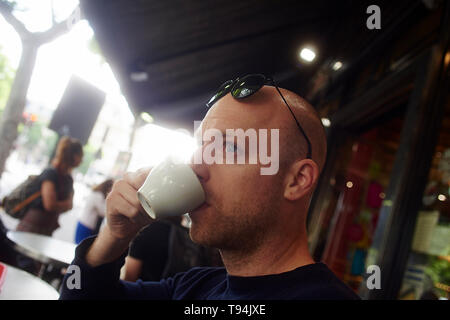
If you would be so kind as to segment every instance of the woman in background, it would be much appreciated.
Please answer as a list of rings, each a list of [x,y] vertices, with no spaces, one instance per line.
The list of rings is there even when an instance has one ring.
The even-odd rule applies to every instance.
[[[85,207],[84,207],[79,216],[79,220],[77,225],[75,237],[75,242],[78,244],[83,240],[89,236],[96,235],[99,231],[104,215],[105,217],[106,204],[105,200],[107,195],[110,191],[112,187],[113,183],[113,179],[108,179],[94,188],[92,193],[87,198]]]
[[[58,219],[60,214],[71,210],[73,206],[73,197],[74,193],[73,184],[73,179],[71,175],[72,170],[80,165],[83,155],[82,145],[78,140],[68,137],[62,137],[59,141],[56,150],[55,156],[52,160],[52,165],[44,170],[39,176],[40,182],[41,197],[27,211],[17,227],[17,231],[22,231],[36,233],[49,236],[59,227]]]

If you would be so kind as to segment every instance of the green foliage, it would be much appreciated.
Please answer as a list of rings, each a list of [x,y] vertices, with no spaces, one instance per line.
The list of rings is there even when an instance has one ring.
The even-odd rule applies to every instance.
[[[450,262],[441,257],[433,256],[429,255],[427,267],[425,269],[425,273],[431,278],[434,284],[439,283],[446,285],[450,285]],[[450,252],[447,252],[447,256],[449,256]]]
[[[82,173],[83,175],[86,174],[92,161],[96,160],[95,159],[95,156],[97,151],[96,148],[89,144],[86,144],[83,148],[83,159],[81,164],[80,165],[77,169],[77,171]]]
[[[52,155],[52,153],[56,146],[56,144],[58,140],[58,135],[54,132],[50,130],[47,131],[51,133],[45,137],[45,144],[47,147],[45,154],[46,156],[51,157]]]
[[[434,256],[430,256],[429,259],[429,263],[427,269],[426,267],[426,272],[430,277],[433,281],[435,283],[439,282],[448,285],[450,285],[450,262],[447,261],[441,258],[436,257]]]
[[[20,122],[17,129],[18,135],[22,134],[24,130],[25,126],[22,122]]]
[[[42,132],[44,126],[43,124],[39,122],[35,122],[30,126],[29,127],[27,131],[27,140],[26,144],[27,148],[32,148],[39,143],[39,142],[42,138],[43,133]]]
[[[46,124],[37,120],[36,122],[30,124],[26,124],[20,123],[18,127],[18,133],[25,135],[25,142],[24,147],[29,150],[33,150],[42,140],[44,140],[46,148],[41,151],[46,156],[50,157],[56,145],[58,138],[57,134],[52,132],[51,130],[46,129]]]
[[[28,150],[32,150],[38,146],[41,141],[44,141],[45,148],[41,149],[40,150],[42,154],[47,157],[51,157],[56,145],[58,139],[58,135],[51,130],[47,129],[47,124],[39,121],[35,121],[37,122],[27,124],[19,123],[18,130],[19,135],[23,135],[25,138],[24,147]]]

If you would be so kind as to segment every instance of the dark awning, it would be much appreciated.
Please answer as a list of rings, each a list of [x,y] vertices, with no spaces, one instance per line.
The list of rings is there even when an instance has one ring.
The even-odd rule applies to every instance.
[[[340,1],[318,0],[311,1],[287,0],[204,1],[200,0],[81,0],[82,10],[92,27],[104,55],[110,64],[131,107],[134,112],[148,111],[158,123],[192,129],[192,120],[201,120],[206,110],[204,104],[212,93],[223,81],[251,72],[270,73],[284,87],[303,94],[308,82],[322,62],[360,50],[376,36],[377,31],[369,31],[365,26],[367,17],[366,8],[372,3],[368,1]],[[318,61],[309,66],[300,63],[297,56],[299,48],[308,43],[315,45],[318,51]],[[383,18],[385,23],[405,6],[406,1],[377,1],[390,8]]]

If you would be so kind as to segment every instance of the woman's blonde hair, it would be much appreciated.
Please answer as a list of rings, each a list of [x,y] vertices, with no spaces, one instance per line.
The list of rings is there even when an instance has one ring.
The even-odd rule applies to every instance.
[[[75,156],[83,157],[83,149],[81,144],[79,140],[65,136],[61,138],[57,146],[55,155],[54,160],[59,164],[65,164],[73,168],[76,164],[76,160]]]

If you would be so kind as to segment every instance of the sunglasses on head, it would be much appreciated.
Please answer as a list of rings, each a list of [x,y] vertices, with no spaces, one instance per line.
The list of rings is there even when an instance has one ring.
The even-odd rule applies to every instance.
[[[275,87],[278,92],[289,110],[295,121],[301,133],[304,137],[307,143],[308,149],[306,158],[311,159],[312,154],[311,145],[310,141],[307,136],[281,92],[273,79],[262,74],[250,74],[240,78],[233,80],[229,80],[220,86],[217,92],[206,104],[208,108],[212,107],[217,101],[227,94],[231,92],[232,97],[239,100],[248,97],[252,95],[262,88],[265,85],[269,85]]]

